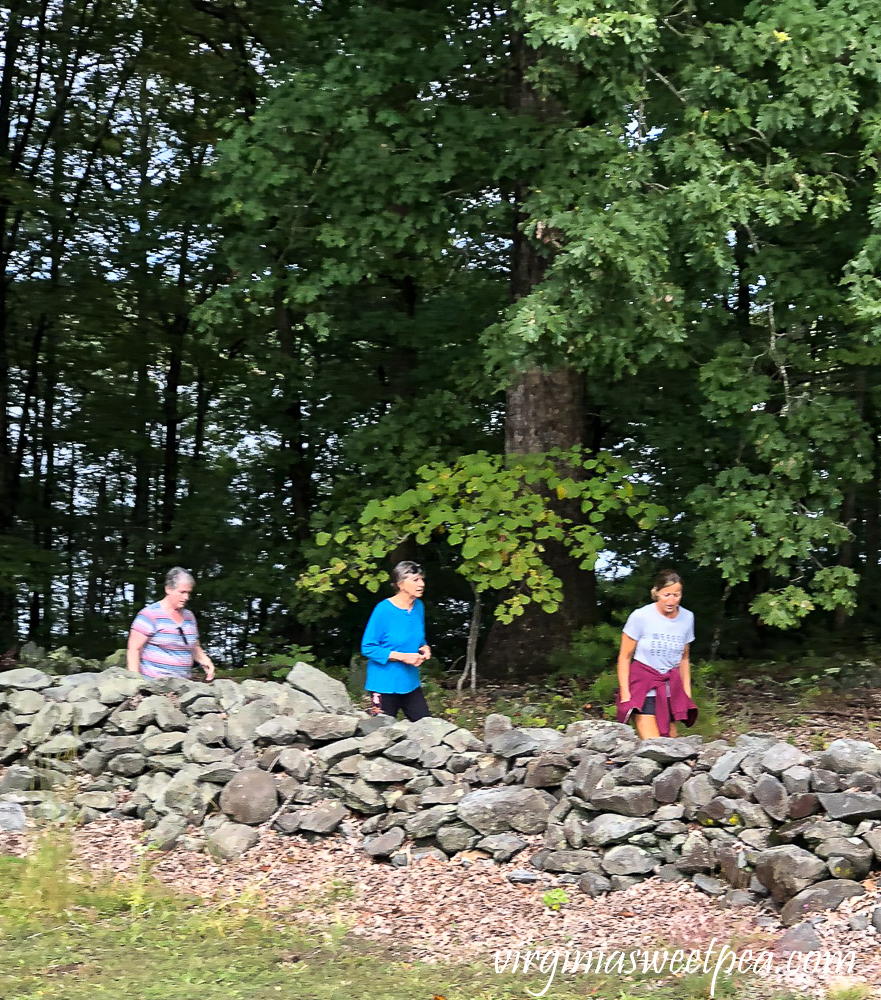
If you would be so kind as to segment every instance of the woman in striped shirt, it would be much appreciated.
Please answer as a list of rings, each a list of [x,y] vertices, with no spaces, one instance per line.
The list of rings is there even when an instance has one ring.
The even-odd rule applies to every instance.
[[[204,670],[207,682],[213,680],[215,669],[211,660],[201,647],[196,619],[185,607],[193,591],[194,577],[181,567],[173,567],[166,576],[164,598],[142,609],[133,622],[127,643],[127,670],[148,678],[161,678],[173,676],[189,679],[194,661]]]

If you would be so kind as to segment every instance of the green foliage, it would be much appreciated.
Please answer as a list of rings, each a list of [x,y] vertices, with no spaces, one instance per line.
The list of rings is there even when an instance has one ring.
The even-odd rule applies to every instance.
[[[548,680],[561,680],[570,678],[580,681],[588,681],[593,679],[615,661],[621,641],[621,627],[607,623],[600,623],[593,626],[587,626],[573,636],[570,649],[564,652],[557,652],[551,655],[550,662],[555,671]]]
[[[557,888],[546,891],[542,896],[542,903],[551,910],[558,911],[564,906],[570,902],[570,898],[564,889]]]
[[[460,458],[452,467],[436,464],[418,469],[418,486],[383,501],[372,500],[358,517],[358,528],[318,534],[316,541],[319,546],[333,546],[334,554],[324,567],[311,566],[299,583],[306,590],[321,595],[352,579],[376,593],[384,574],[380,567],[388,554],[410,538],[423,545],[438,536],[458,554],[457,572],[464,576],[478,593],[491,590],[504,592],[495,612],[497,619],[508,623],[534,601],[546,612],[556,611],[562,598],[562,585],[545,561],[546,546],[555,542],[591,569],[604,542],[599,529],[611,512],[623,512],[648,528],[664,509],[643,499],[644,488],[629,481],[627,468],[612,456],[586,456],[578,449],[521,457],[512,462],[483,452]]]

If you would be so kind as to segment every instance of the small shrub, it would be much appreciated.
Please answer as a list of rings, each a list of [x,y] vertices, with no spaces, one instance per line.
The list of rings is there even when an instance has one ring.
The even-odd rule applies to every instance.
[[[542,897],[542,901],[545,906],[554,911],[559,911],[562,907],[570,902],[569,896],[563,889],[558,888],[546,891]]]

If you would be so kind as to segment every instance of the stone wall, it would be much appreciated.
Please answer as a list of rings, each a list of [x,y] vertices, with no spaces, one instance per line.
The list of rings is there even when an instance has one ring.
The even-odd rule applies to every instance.
[[[363,837],[363,849],[374,858],[402,866],[426,855],[447,858],[467,849],[500,863],[516,858],[523,866],[508,877],[525,883],[548,871],[596,896],[651,876],[691,880],[704,891],[738,906],[769,897],[783,909],[783,922],[794,923],[810,909],[826,908],[864,890],[860,882],[881,860],[881,750],[866,741],[838,740],[811,756],[762,733],[742,736],[732,745],[689,737],[640,742],[629,727],[588,719],[566,729],[515,729],[505,716],[488,717],[483,740],[441,718],[411,724],[368,715],[353,706],[342,684],[306,664],[297,664],[283,681],[152,682],[116,668],[57,677],[30,666],[0,675],[0,829],[21,829],[27,812],[38,818],[90,822],[105,815],[143,820],[151,842],[164,849],[178,843],[230,859],[255,844],[260,826],[316,838],[340,831]]]

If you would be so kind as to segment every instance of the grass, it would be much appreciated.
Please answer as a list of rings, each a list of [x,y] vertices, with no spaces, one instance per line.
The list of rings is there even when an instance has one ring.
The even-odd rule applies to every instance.
[[[134,880],[124,883],[87,879],[75,870],[63,832],[48,831],[30,859],[0,857],[0,996],[5,1000],[75,1000],[125,997],[129,1000],[349,1000],[521,1000],[542,995],[558,1000],[592,997],[601,1000],[697,1000],[711,995],[710,977],[705,974],[678,977],[626,976],[615,973],[557,975],[549,985],[548,969],[496,974],[491,954],[481,963],[429,964],[410,960],[396,951],[394,941],[379,944],[356,937],[342,924],[306,928],[260,910],[256,896],[216,905],[174,895],[155,882],[146,863]],[[729,978],[721,975],[715,985],[714,997],[731,1000],[747,995]],[[346,895],[347,885],[330,886],[334,904]]]

